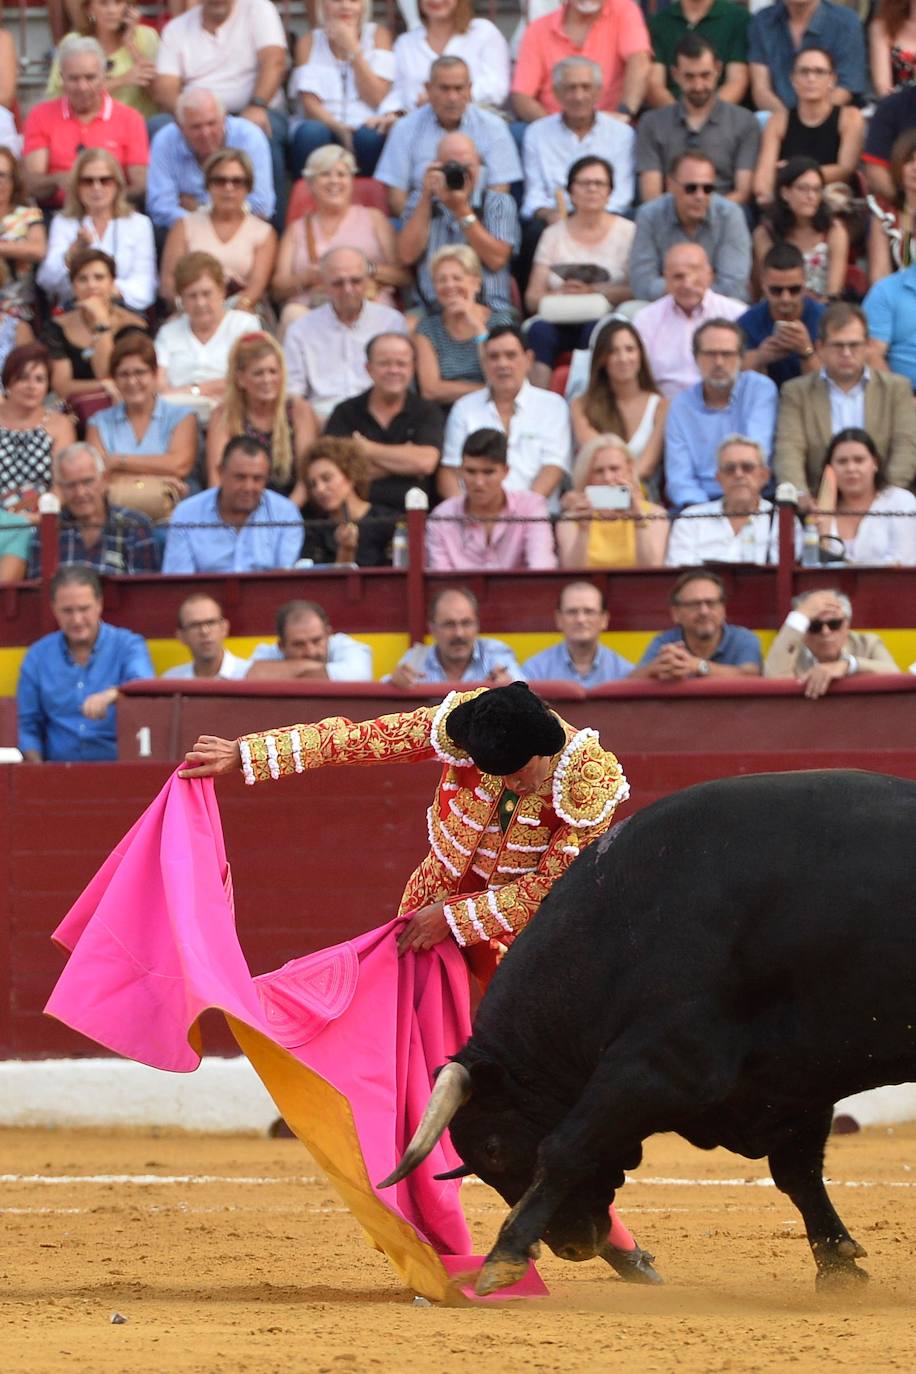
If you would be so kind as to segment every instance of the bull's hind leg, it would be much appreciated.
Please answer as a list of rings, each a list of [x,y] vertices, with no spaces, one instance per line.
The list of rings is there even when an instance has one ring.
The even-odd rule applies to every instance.
[[[825,1109],[801,1118],[788,1140],[769,1154],[769,1165],[774,1182],[792,1201],[802,1216],[817,1267],[816,1283],[819,1288],[836,1282],[867,1280],[868,1274],[854,1262],[867,1253],[849,1234],[830,1201],[823,1180],[824,1149],[831,1125],[832,1109]]]

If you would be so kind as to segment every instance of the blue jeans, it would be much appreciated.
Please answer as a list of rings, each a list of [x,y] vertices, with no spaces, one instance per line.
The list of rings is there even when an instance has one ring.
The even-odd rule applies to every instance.
[[[527,327],[526,336],[527,347],[533,352],[537,361],[553,368],[558,355],[578,349],[587,349],[595,321],[582,324],[557,325],[536,317]]]
[[[305,163],[312,152],[320,147],[333,144],[340,145],[340,140],[327,125],[318,120],[305,119],[295,129],[291,140],[290,169],[295,179],[300,177]],[[369,177],[373,175],[385,141],[385,135],[364,125],[353,131],[353,147],[359,175]]]

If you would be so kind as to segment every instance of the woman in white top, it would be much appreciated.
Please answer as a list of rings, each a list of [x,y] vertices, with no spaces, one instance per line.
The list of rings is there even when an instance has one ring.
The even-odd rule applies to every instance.
[[[114,260],[117,269],[116,288],[123,303],[132,310],[144,310],[154,303],[157,292],[156,255],[153,228],[148,217],[133,210],[127,199],[124,173],[118,160],[108,150],[88,148],[79,154],[73,167],[63,208],[51,221],[47,254],[36,274],[37,282],[57,304],[65,304],[73,300],[70,269],[73,258],[88,248],[100,248]]]
[[[174,277],[177,294],[183,313],[163,324],[155,340],[159,369],[158,385],[161,392],[189,391],[195,396],[222,398],[226,390],[230,350],[237,339],[247,333],[260,331],[260,322],[256,316],[245,311],[225,309],[226,284],[222,267],[216,258],[202,251],[188,254],[176,264]]]
[[[472,78],[472,99],[477,104],[502,108],[508,96],[510,81],[510,61],[508,44],[502,34],[490,20],[474,16],[473,0],[419,0],[423,24],[399,36],[394,45],[395,74],[393,99],[397,108],[409,112],[427,102],[426,85],[431,64],[439,57],[445,55],[459,57],[466,62]]]
[[[341,144],[355,155],[361,176],[372,176],[379,157],[389,122],[381,110],[391,89],[395,66],[390,31],[368,19],[370,6],[362,0],[319,0],[318,9],[323,26],[305,34],[297,42],[294,67],[287,90],[291,98],[301,108],[304,118],[292,129],[290,167],[297,178],[313,150],[329,143]]]
[[[589,381],[585,393],[570,402],[574,441],[581,446],[603,433],[616,433],[623,439],[636,462],[641,483],[650,490],[656,490],[663,449],[665,425],[669,402],[660,395],[640,334],[628,320],[611,320],[600,330],[592,351]]]
[[[882,473],[880,456],[871,436],[861,428],[845,428],[834,435],[827,451],[827,461],[818,498],[819,514],[814,517],[821,537],[821,548],[824,555],[858,565],[916,565],[916,498],[909,492],[886,483]]]

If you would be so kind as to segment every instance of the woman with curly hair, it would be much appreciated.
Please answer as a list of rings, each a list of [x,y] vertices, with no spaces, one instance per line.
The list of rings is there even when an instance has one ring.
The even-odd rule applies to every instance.
[[[387,507],[371,504],[367,498],[369,482],[368,466],[354,440],[324,436],[311,445],[302,463],[302,476],[308,491],[309,507],[306,513],[306,532],[301,556],[319,563],[357,564],[362,567],[388,566],[391,562],[391,543],[398,514]]]
[[[668,401],[659,393],[641,337],[632,324],[623,320],[612,320],[602,328],[594,344],[588,385],[584,394],[573,399],[570,404],[574,437],[577,445],[582,445],[602,434],[616,434],[623,440],[636,463],[641,483],[653,485],[661,465]]]
[[[893,144],[891,154],[891,173],[896,192],[894,200],[890,201],[881,196],[868,195],[867,202],[870,213],[868,244],[868,281],[872,284],[913,263],[916,258],[914,253],[913,234],[916,217],[916,129],[909,129],[900,134]]]
[[[801,251],[805,265],[805,286],[808,294],[820,300],[840,297],[843,289],[849,261],[849,236],[845,225],[831,215],[824,198],[824,177],[820,166],[813,158],[793,156],[777,173],[775,199],[767,215],[756,228],[753,235],[755,274],[759,277],[765,256],[776,242],[791,242]]]

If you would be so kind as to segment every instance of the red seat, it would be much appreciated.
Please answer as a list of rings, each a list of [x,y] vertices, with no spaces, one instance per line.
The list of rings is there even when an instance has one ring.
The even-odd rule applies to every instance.
[[[564,396],[570,370],[570,362],[566,361],[555,366],[552,372],[550,382],[549,389],[561,396]]]
[[[388,208],[387,187],[375,178],[363,177],[354,177],[353,196],[354,203],[379,210],[387,216],[389,212]],[[286,221],[287,225],[306,213],[315,209],[315,202],[307,182],[303,179],[299,179],[294,184],[291,190],[287,208]]]

